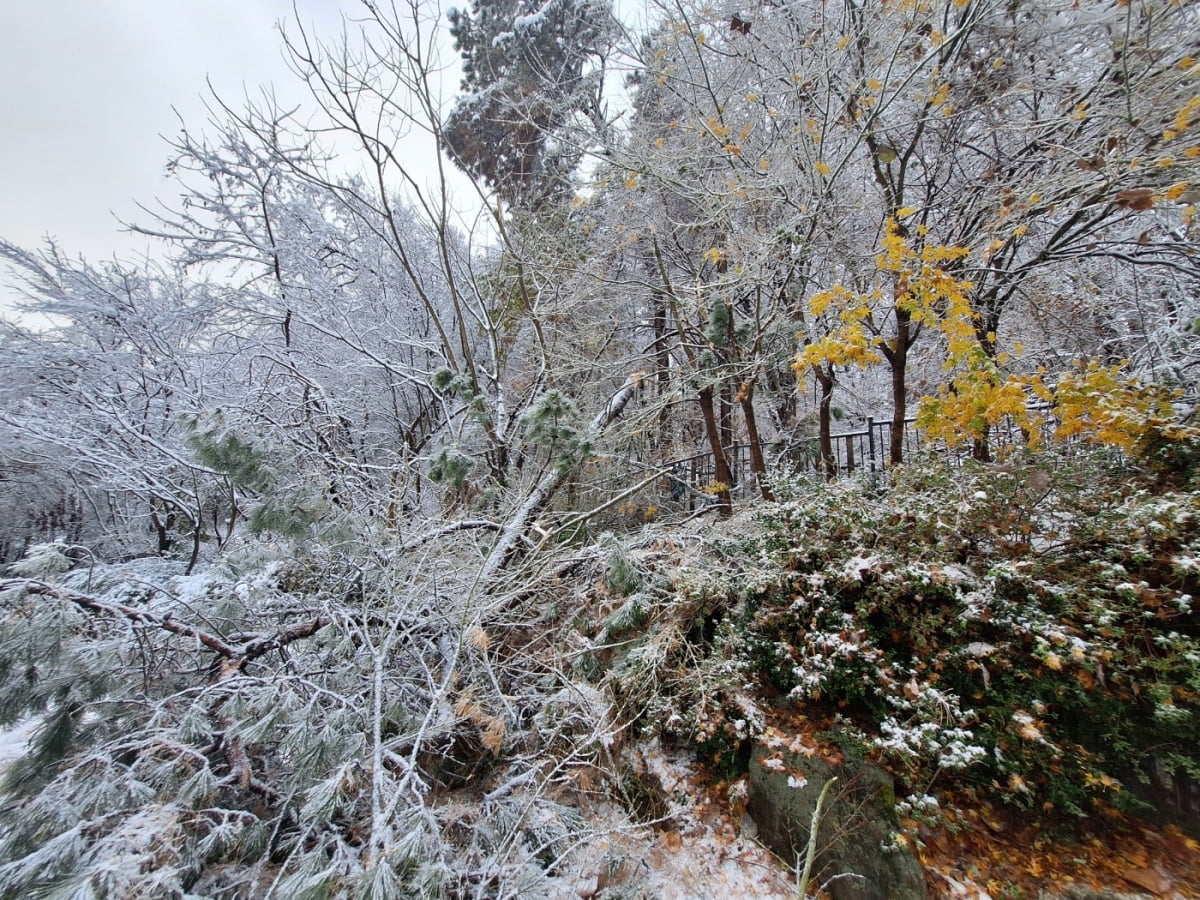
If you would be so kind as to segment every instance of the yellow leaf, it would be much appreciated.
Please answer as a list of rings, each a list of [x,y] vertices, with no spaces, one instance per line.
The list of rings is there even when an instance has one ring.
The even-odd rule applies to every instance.
[[[1185,193],[1190,186],[1190,182],[1180,182],[1171,186],[1164,194],[1165,198],[1170,201],[1176,201]]]
[[[826,162],[822,160],[817,160],[814,164],[814,168],[823,176],[828,177],[830,173],[830,168]]]

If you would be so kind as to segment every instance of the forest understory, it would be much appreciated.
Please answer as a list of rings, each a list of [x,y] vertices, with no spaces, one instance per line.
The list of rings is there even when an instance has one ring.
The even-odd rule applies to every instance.
[[[0,820],[0,898],[676,898],[827,895],[842,898],[1200,896],[1200,422],[1200,248],[1200,5],[1172,0],[792,0],[760,3],[650,2],[633,12],[599,0],[474,0],[469,10],[366,0],[339,36],[284,22],[282,49],[311,102],[284,110],[271,93],[210,100],[211,116],[167,140],[169,188],[130,228],[160,248],[150,259],[88,262],[52,241],[31,249],[0,239],[0,261],[22,302],[0,318],[0,725],[10,730]]]

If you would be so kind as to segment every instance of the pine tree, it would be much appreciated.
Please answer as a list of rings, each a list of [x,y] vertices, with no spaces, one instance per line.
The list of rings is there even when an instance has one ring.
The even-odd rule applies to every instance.
[[[611,8],[605,0],[475,0],[470,12],[454,9],[449,14],[455,46],[463,57],[463,93],[446,122],[443,140],[457,164],[469,174],[483,179],[505,202],[535,208],[564,193],[569,176],[582,158],[582,144],[572,130],[578,121],[597,123],[600,119],[603,64],[612,33]]]

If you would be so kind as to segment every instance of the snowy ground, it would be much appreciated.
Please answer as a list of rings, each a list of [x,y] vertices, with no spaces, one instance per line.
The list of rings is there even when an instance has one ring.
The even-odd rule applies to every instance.
[[[729,900],[733,898],[765,898],[795,900],[796,888],[791,875],[774,855],[753,837],[753,826],[744,821],[735,821],[728,804],[719,802],[700,787],[703,780],[688,759],[664,751],[657,741],[647,741],[634,749],[645,770],[661,784],[669,809],[668,819],[649,832],[643,830],[637,835],[615,831],[591,847],[591,859],[583,862],[583,876],[554,894],[555,898],[592,898],[605,886],[621,886],[655,900]],[[623,861],[611,880],[603,875],[602,859]]]

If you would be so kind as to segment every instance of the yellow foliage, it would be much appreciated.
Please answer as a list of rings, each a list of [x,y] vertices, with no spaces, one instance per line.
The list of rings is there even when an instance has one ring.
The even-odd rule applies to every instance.
[[[927,437],[953,447],[986,437],[992,427],[1008,419],[1026,432],[1031,447],[1040,445],[1043,416],[1028,407],[1028,386],[1024,380],[1016,377],[1002,377],[998,369],[980,350],[975,365],[959,373],[950,384],[941,386],[935,395],[922,398],[919,402],[916,426],[924,431]]]
[[[706,120],[706,124],[712,135],[719,139],[725,139],[731,132],[731,128],[721,123],[714,118],[710,118]]]
[[[1173,128],[1164,131],[1163,136],[1164,141],[1174,139],[1200,121],[1200,95],[1190,99],[1177,113],[1172,124]]]
[[[1033,380],[1032,389],[1036,396],[1053,404],[1058,423],[1054,435],[1058,441],[1078,436],[1088,441],[1119,448],[1131,453],[1151,428],[1160,427],[1174,419],[1171,393],[1162,386],[1142,383],[1137,379],[1123,375],[1120,365],[1107,366],[1094,359],[1080,363],[1060,376],[1054,385],[1047,385],[1041,376]]]
[[[997,364],[980,353],[974,363],[959,371],[948,385],[943,385],[934,396],[921,398],[916,425],[931,438],[955,446],[987,436],[989,429],[1007,419],[1026,433],[1031,449],[1042,444],[1041,429],[1047,419],[1040,411],[1028,408],[1031,400],[1040,400],[1052,408],[1055,424],[1051,437],[1055,442],[1076,438],[1133,453],[1150,431],[1169,430],[1175,418],[1171,403],[1172,393],[1159,385],[1145,384],[1122,373],[1121,365],[1106,366],[1095,360],[1081,361],[1049,383],[1044,373],[1034,376],[1002,375]]]
[[[956,279],[939,265],[961,259],[970,253],[966,248],[925,244],[918,253],[906,240],[895,219],[887,219],[881,251],[875,259],[879,272],[894,276],[893,303],[915,322],[927,323],[945,336],[952,357],[956,358],[976,346],[974,335],[974,315],[969,302],[970,283]],[[830,289],[815,294],[808,303],[814,317],[836,313],[836,320],[823,337],[809,339],[794,360],[793,367],[799,377],[810,369],[823,365],[868,367],[884,360],[879,348],[883,342],[872,322],[873,311],[884,299],[879,289],[860,294],[839,284]],[[897,216],[913,215],[915,207],[898,210]]]
[[[828,363],[837,366],[846,366],[853,365],[864,368],[882,361],[882,356],[875,348],[876,340],[868,335],[862,325],[854,325],[847,328],[842,328],[807,345],[795,358],[793,367],[799,376],[810,368]]]
[[[1165,198],[1170,201],[1177,201],[1187,190],[1190,186],[1190,182],[1180,182],[1171,186],[1164,194]]]

